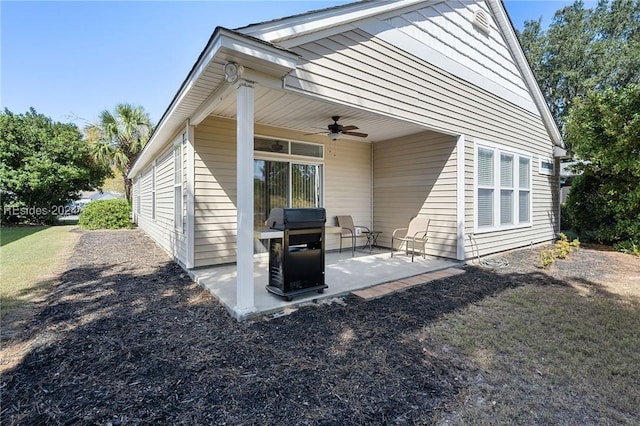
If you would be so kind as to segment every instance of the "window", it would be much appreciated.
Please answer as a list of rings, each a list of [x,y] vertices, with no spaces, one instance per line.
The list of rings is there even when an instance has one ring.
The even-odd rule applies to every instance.
[[[152,178],[151,199],[152,207],[151,216],[152,220],[156,220],[156,165],[155,160],[152,167],[152,173],[151,180]]]
[[[476,145],[476,231],[481,232],[527,226],[531,225],[531,158],[527,155],[500,149],[489,145]]]
[[[174,153],[174,223],[175,229],[181,232],[183,231],[183,172],[182,143],[180,142],[175,144],[173,149]]]
[[[549,158],[545,158],[541,157],[540,159],[539,157],[539,173],[545,175],[554,175],[554,163],[553,159]]]
[[[256,138],[255,143],[256,158],[254,162],[254,225],[255,229],[264,228],[264,223],[272,208],[298,208],[321,207],[322,163],[318,160],[323,158],[323,145],[264,138]]]
[[[513,224],[513,197],[514,193],[513,180],[514,171],[513,170],[513,155],[501,153],[500,156],[500,225]]]
[[[531,160],[526,157],[519,157],[519,165],[518,174],[519,178],[518,193],[518,201],[519,223],[531,223],[531,206],[530,201],[531,197],[530,166]]]
[[[135,198],[136,207],[136,211],[137,215],[140,215],[141,211],[141,199],[140,192],[141,186],[140,182],[140,178],[139,175],[136,179]]]
[[[254,210],[255,218],[254,229],[264,228],[264,224],[272,208],[281,207],[302,208],[321,207],[321,180],[322,166],[318,164],[303,164],[290,162],[255,159],[254,164]]]
[[[493,158],[494,154],[492,150],[480,148],[478,151],[478,192],[477,198],[478,212],[478,226],[493,226],[493,215],[494,185],[494,172],[493,170],[494,162]]]

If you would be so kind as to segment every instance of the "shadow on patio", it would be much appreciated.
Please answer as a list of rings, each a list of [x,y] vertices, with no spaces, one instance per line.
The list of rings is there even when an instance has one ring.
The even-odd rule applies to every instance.
[[[418,256],[411,263],[411,257],[399,252],[391,258],[389,249],[375,248],[371,254],[367,251],[356,251],[352,258],[350,249],[342,252],[327,252],[325,256],[325,282],[328,286],[322,294],[311,292],[296,297],[290,302],[281,297],[268,293],[265,288],[268,283],[268,257],[256,258],[254,266],[254,294],[256,311],[248,316],[255,316],[287,311],[298,306],[323,299],[346,295],[354,291],[389,282],[425,273],[444,269],[459,265],[459,262],[431,257],[424,259]],[[235,318],[244,319],[236,310],[236,264],[191,270],[190,274],[192,279],[206,289],[218,299]]]

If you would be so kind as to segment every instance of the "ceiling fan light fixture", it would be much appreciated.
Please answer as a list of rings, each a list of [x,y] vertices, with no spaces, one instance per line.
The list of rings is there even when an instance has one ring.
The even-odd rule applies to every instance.
[[[341,135],[341,133],[339,132],[331,132],[326,135],[333,141],[337,141],[336,140],[340,139]]]

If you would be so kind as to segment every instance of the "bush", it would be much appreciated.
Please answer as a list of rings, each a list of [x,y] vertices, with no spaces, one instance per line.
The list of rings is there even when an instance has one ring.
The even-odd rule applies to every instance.
[[[560,222],[560,229],[564,232],[572,230],[571,217],[567,207],[566,203],[562,203],[561,205]]]
[[[543,268],[547,268],[556,261],[556,253],[554,249],[543,249],[541,253],[541,261]]]
[[[559,237],[553,248],[543,249],[541,253],[541,263],[544,268],[548,268],[552,264],[558,259],[566,259],[573,250],[579,250],[580,242],[577,238],[570,242],[566,234],[560,232]]]
[[[614,244],[614,249],[623,253],[627,254],[631,254],[635,256],[640,256],[640,245],[633,241],[626,241]]]
[[[84,229],[112,229],[131,228],[132,224],[130,218],[131,209],[129,203],[123,199],[115,199],[111,200],[95,201],[88,204],[80,214],[78,224]]]

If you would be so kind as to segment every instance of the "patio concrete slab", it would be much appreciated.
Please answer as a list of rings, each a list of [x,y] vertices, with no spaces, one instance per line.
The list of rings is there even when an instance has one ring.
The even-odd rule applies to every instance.
[[[356,290],[367,288],[383,283],[398,281],[429,272],[450,268],[462,264],[459,262],[437,258],[426,258],[416,257],[413,263],[410,256],[396,254],[392,258],[387,250],[376,248],[370,255],[368,251],[357,251],[352,258],[350,250],[339,252],[328,252],[325,256],[325,282],[328,286],[322,294],[311,292],[296,297],[290,302],[281,297],[268,293],[265,287],[268,283],[268,261],[266,257],[256,259],[254,265],[254,304],[256,309],[249,314],[236,311],[236,281],[237,277],[235,264],[192,270],[189,273],[192,279],[208,291],[221,302],[232,315],[240,320],[252,317],[290,310],[302,304],[310,303],[329,298],[346,295]],[[424,279],[410,282],[423,283]],[[411,285],[408,281],[405,285]]]

